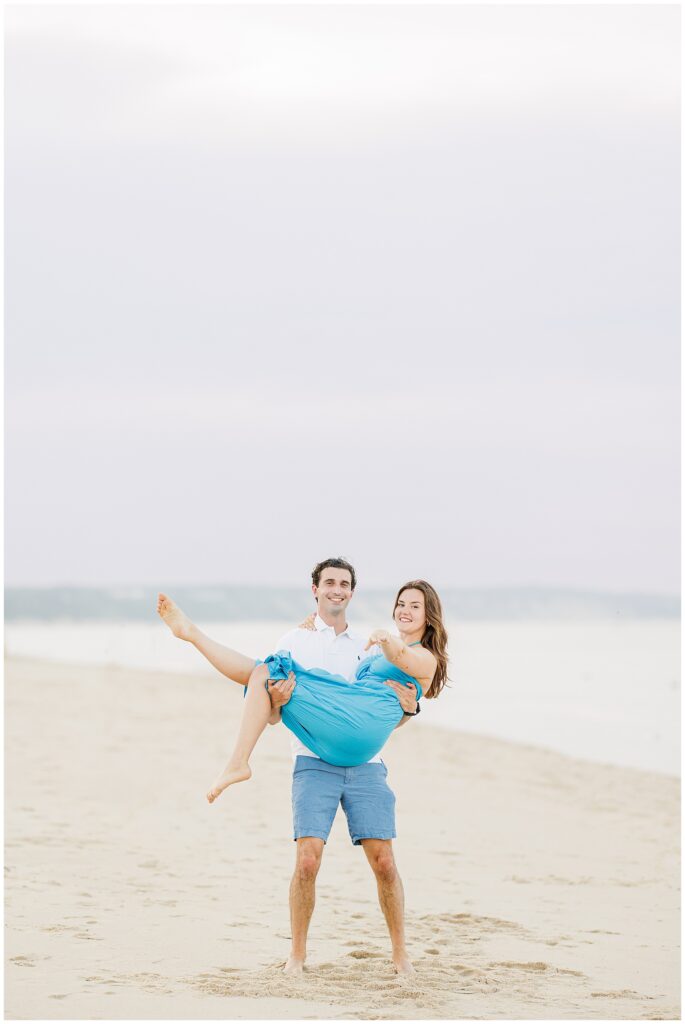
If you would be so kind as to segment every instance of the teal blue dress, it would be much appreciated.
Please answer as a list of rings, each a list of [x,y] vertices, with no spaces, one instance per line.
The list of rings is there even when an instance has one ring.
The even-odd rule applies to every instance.
[[[290,699],[282,708],[282,721],[313,753],[332,765],[350,767],[366,763],[380,751],[403,715],[398,696],[384,681],[390,679],[405,685],[412,682],[417,688],[417,701],[422,695],[422,689],[418,681],[390,662],[381,654],[370,657],[359,664],[353,681],[318,668],[306,669],[292,659],[289,651],[280,651],[267,657],[264,662],[269,668],[269,679],[284,680],[292,670],[295,674],[296,684]]]

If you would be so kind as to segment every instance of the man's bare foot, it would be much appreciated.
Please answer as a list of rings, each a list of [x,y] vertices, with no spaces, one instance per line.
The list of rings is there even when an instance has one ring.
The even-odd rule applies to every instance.
[[[187,616],[169,597],[162,593],[158,593],[158,598],[157,611],[160,616],[172,631],[173,635],[183,640],[190,640],[193,628],[193,624]]]
[[[393,961],[397,974],[403,977],[410,978],[415,976],[416,972],[407,955],[406,954],[393,957]]]
[[[290,956],[283,969],[283,973],[290,976],[299,976],[303,974],[304,961]]]
[[[213,803],[222,792],[231,785],[248,780],[251,776],[251,770],[246,762],[242,764],[231,764],[227,765],[223,772],[217,779],[212,787],[206,796],[209,803]]]

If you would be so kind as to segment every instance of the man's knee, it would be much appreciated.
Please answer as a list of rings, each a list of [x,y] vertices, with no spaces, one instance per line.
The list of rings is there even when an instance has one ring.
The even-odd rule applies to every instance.
[[[324,845],[323,841],[314,837],[309,837],[298,840],[295,872],[298,878],[303,881],[313,881],[316,877],[320,867]]]
[[[393,852],[391,847],[382,846],[369,851],[368,855],[371,866],[377,879],[387,884],[395,881],[398,877],[398,873],[394,858]]]

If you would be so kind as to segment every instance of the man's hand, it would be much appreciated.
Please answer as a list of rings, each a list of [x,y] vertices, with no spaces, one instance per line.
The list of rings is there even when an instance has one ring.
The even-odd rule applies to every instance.
[[[398,696],[403,712],[410,715],[415,715],[417,706],[417,702],[416,698],[417,690],[416,686],[412,684],[403,685],[393,680],[384,680],[385,684],[393,689]]]
[[[278,681],[268,680],[267,687],[273,710],[280,708],[289,702],[294,689],[296,680],[294,672],[290,672],[287,679]]]

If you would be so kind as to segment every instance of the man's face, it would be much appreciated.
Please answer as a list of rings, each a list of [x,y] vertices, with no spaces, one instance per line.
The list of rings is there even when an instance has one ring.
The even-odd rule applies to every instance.
[[[336,616],[340,615],[344,617],[345,611],[353,595],[351,575],[347,569],[326,568],[322,570],[318,586],[312,585],[312,590],[318,605],[319,614]]]

